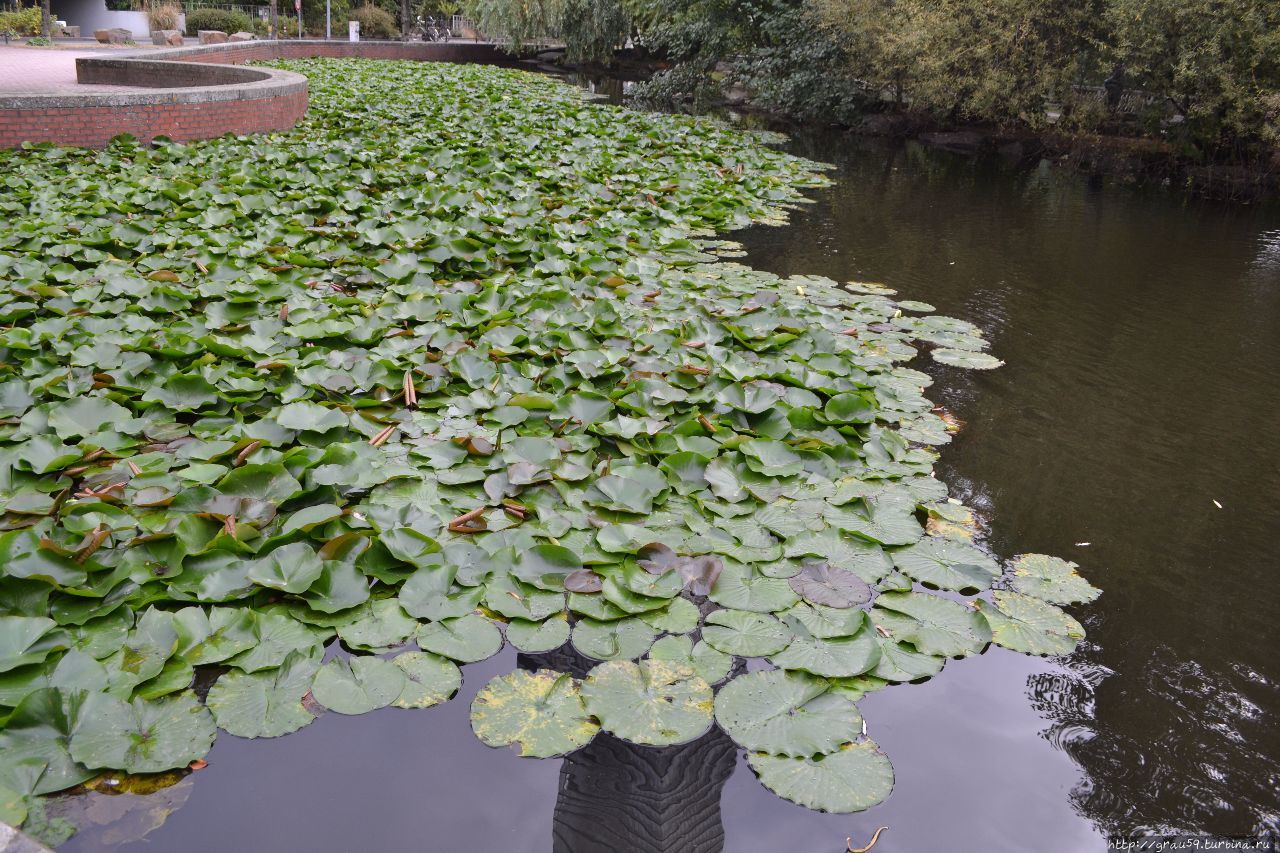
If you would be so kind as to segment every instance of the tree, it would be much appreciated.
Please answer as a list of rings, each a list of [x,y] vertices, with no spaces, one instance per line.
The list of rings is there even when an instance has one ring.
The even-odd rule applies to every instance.
[[[551,38],[564,39],[567,58],[570,62],[611,62],[615,50],[625,44],[631,30],[630,18],[619,0],[469,0],[466,6],[468,13],[487,36],[510,42],[510,51],[517,53]]]
[[[41,0],[41,24],[42,36],[47,39],[52,39],[52,15],[51,11],[50,0]]]
[[[1182,132],[1190,143],[1212,149],[1232,148],[1242,155],[1258,145],[1280,146],[1280,4],[1263,0],[1110,0],[1105,16],[1107,37],[1100,48],[1124,67],[1132,85],[1162,98],[1149,117],[1153,124],[1168,117],[1171,108],[1186,119]]]

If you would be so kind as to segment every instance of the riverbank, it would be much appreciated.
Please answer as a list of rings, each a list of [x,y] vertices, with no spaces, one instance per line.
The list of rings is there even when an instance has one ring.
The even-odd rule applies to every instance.
[[[697,111],[724,109],[753,115],[780,129],[835,127],[854,135],[902,141],[912,140],[962,157],[999,159],[1019,168],[1034,168],[1044,161],[1094,178],[1109,179],[1133,186],[1157,186],[1202,197],[1248,203],[1280,195],[1280,150],[1268,161],[1235,162],[1198,159],[1187,155],[1169,140],[1117,132],[1074,132],[1001,127],[976,123],[947,123],[919,111],[867,111],[850,123],[809,122],[760,102],[750,88],[735,79],[728,64],[721,68],[721,94],[712,104],[698,103]],[[540,52],[530,64],[544,72],[581,76],[594,81],[615,80],[630,84],[644,83],[668,67],[667,63],[624,50],[612,66],[562,64],[562,50]],[[631,98],[626,86],[616,88],[621,100]],[[693,100],[668,106],[694,108]],[[1126,125],[1118,122],[1113,127],[1118,131]]]

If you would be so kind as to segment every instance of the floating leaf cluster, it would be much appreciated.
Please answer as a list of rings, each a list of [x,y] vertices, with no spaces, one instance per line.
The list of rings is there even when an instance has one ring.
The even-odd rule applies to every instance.
[[[533,654],[566,646],[600,663],[582,679],[545,669],[497,677],[474,700],[473,727],[483,742],[538,757],[567,754],[603,732],[655,747],[688,742],[717,723],[748,750],[758,777],[776,793],[817,810],[861,810],[888,796],[893,770],[864,730],[855,702],[866,690],[927,677],[993,641],[1030,654],[1065,654],[1084,633],[1059,607],[1097,595],[1067,562],[1025,556],[1008,571],[967,539],[966,514],[931,472],[951,429],[922,394],[931,378],[903,365],[925,348],[943,365],[996,367],[976,327],[900,303],[881,287],[774,276],[723,260],[715,232],[784,219],[820,168],[706,119],[647,115],[594,104],[559,82],[495,68],[345,61],[285,63],[311,78],[308,120],[289,135],[138,147],[125,140],[100,153],[37,148],[0,157],[0,723],[0,817],[19,824],[41,796],[86,783],[105,770],[155,774],[203,759],[218,728],[244,738],[279,736],[306,726],[325,708],[342,714],[436,705],[457,693],[463,666],[512,647]],[[741,674],[743,658],[766,658],[774,669]],[[1001,586],[974,608],[955,599]]]

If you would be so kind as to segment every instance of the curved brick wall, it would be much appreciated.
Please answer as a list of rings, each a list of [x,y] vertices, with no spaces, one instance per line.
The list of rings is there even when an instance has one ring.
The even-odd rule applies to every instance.
[[[25,142],[50,142],[66,146],[104,147],[114,136],[128,132],[146,143],[160,134],[181,141],[218,137],[227,133],[243,134],[286,130],[295,126],[307,111],[307,81],[302,75],[273,69],[237,67],[243,62],[284,58],[339,57],[455,62],[506,63],[507,59],[493,45],[472,43],[331,42],[302,40],[247,42],[152,51],[130,55],[76,59],[79,83],[137,87],[137,91],[0,97],[0,148],[14,148]]]

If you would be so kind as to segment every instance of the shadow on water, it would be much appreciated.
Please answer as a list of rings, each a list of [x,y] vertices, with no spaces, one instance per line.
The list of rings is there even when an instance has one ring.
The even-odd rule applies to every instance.
[[[467,709],[480,685],[517,665],[513,652],[467,669],[461,696],[427,712],[380,711],[357,719],[330,713],[291,737],[251,743],[224,735],[215,743],[209,769],[191,776],[162,801],[90,795],[79,806],[96,820],[65,849],[393,851],[746,851],[839,853],[847,835],[864,844],[877,825],[890,826],[876,850],[1083,853],[1105,850],[1105,836],[1149,827],[1245,836],[1276,825],[1280,799],[1280,655],[1276,654],[1277,544],[1280,540],[1280,213],[1273,208],[1227,208],[1093,184],[1045,167],[1016,173],[907,146],[889,147],[816,133],[792,140],[795,152],[836,163],[835,182],[795,216],[791,227],[742,231],[750,264],[774,271],[879,281],[982,327],[1007,366],[986,375],[936,368],[932,396],[968,424],[944,454],[937,475],[984,515],[989,543],[996,553],[1044,552],[1076,559],[1105,594],[1096,604],[1072,610],[1087,626],[1090,640],[1065,661],[1028,658],[999,650],[951,664],[930,682],[870,694],[861,704],[870,732],[894,761],[898,784],[886,803],[851,817],[817,814],[780,800],[759,785],[733,746],[718,733],[670,750],[643,749],[605,737],[565,761],[528,761],[482,746],[469,732]]]

